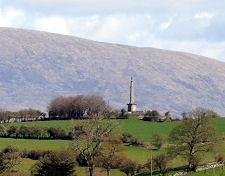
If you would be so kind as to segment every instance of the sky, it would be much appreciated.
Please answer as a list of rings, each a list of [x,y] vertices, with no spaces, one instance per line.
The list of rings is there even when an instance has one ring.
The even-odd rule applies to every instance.
[[[123,44],[128,45],[144,47],[150,47],[187,52],[205,56],[225,62],[225,1],[221,0],[154,0],[0,0],[0,27],[13,27],[38,30],[74,36],[98,41]]]

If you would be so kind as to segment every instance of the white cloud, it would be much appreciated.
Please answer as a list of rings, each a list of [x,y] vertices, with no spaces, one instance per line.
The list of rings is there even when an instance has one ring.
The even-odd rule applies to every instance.
[[[162,30],[166,30],[172,23],[173,20],[171,19],[168,20],[170,21],[165,22],[160,25],[160,29]]]
[[[19,10],[12,8],[7,8],[5,9],[0,9],[0,26],[3,27],[18,27],[22,25],[23,24],[24,14],[21,10]]]
[[[136,14],[132,15],[120,14],[114,14],[107,16],[97,16],[97,15],[81,17],[70,18],[54,17],[43,17],[35,19],[35,29],[57,33],[73,35],[79,37],[85,38],[98,41],[116,43],[140,46],[144,46],[181,51],[188,52],[205,56],[225,61],[223,56],[225,52],[225,42],[213,42],[207,41],[203,39],[188,39],[176,40],[176,34],[175,37],[165,38],[160,35],[159,27],[166,35],[168,29],[172,23],[179,23],[171,18],[167,22],[163,19],[158,19],[153,17],[148,14]],[[187,26],[181,26],[180,30],[181,29],[186,28],[183,30],[189,31]],[[175,33],[178,31],[174,31]]]
[[[205,12],[200,12],[202,13],[197,13],[194,17],[197,19],[201,19],[205,18],[206,19],[210,19],[214,17],[214,14],[209,13]]]
[[[51,17],[47,18],[43,18],[37,19],[34,23],[34,28],[39,30],[44,31],[56,33],[69,35],[70,34],[67,26],[66,21],[64,18],[60,17]]]
[[[70,18],[65,18],[57,16],[53,16],[55,17],[44,17],[38,18],[34,20],[34,24],[33,28],[36,29],[43,31],[68,35],[74,35],[80,37],[89,38],[90,35],[91,37],[91,33],[95,28],[99,22],[99,17],[97,16],[80,17]]]
[[[20,0],[20,3],[14,1],[10,1],[12,5],[9,3],[4,3],[0,1],[0,26],[15,27],[20,27],[76,36],[98,41],[115,43],[158,48],[177,50],[194,53],[223,60],[225,52],[225,47],[223,33],[224,26],[221,22],[225,17],[222,11],[212,8],[216,6],[222,7],[221,1],[217,0],[206,3],[201,0],[186,0],[182,1],[168,0],[164,2],[153,0],[144,0],[140,1],[132,0],[108,0],[110,1],[98,0],[94,1],[88,0],[70,0],[66,1],[60,0],[42,0],[38,1],[34,0]],[[221,20],[213,17],[221,16]],[[213,19],[211,20],[199,20],[201,19]],[[8,4],[6,8],[5,4]]]
[[[148,41],[145,42],[150,44],[148,45],[153,47],[153,46],[157,48],[172,50],[177,51],[187,52],[203,56],[219,60],[225,62],[225,42],[208,42],[203,40],[187,41],[182,41],[164,40],[157,39],[153,35],[152,38]]]

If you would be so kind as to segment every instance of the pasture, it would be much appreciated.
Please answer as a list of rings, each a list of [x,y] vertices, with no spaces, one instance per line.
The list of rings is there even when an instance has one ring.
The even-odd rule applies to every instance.
[[[180,123],[179,121],[158,123],[156,122],[148,122],[139,120],[135,117],[127,120],[123,119],[119,120],[115,120],[120,128],[120,132],[128,132],[137,137],[142,138],[144,142],[151,142],[151,138],[152,134],[157,133],[163,134],[166,136],[168,136],[170,132],[174,127]],[[18,146],[20,150],[25,150],[23,149],[30,150],[36,149],[43,150],[56,150],[65,149],[69,147],[72,141],[68,140],[49,140],[27,139],[0,138],[0,150],[10,145]],[[150,150],[146,148],[126,145],[125,147],[126,149],[125,153],[127,157],[131,159],[136,161],[141,164],[144,164],[150,156]],[[60,120],[56,121],[43,121],[31,122],[11,123],[6,126],[12,126],[12,125],[16,126],[27,125],[40,125],[44,127],[55,126],[60,127],[67,131],[68,128],[71,122],[70,120]],[[215,124],[217,127],[221,136],[224,136],[225,132],[225,119],[223,118],[213,119],[211,123]],[[28,159],[24,159],[18,168],[21,168],[29,173],[29,169],[36,161]],[[171,166],[182,166],[188,163],[180,158],[176,158],[171,162]],[[77,173],[79,176],[83,176],[87,173],[87,168],[77,168]],[[204,162],[208,162],[213,160],[214,156],[211,154],[207,154],[204,158]],[[122,176],[123,174],[117,170],[113,170],[111,176]],[[220,173],[222,168],[216,168],[209,172],[212,176],[216,172]],[[163,148],[157,151],[153,150],[153,156],[165,149]],[[105,175],[101,169],[97,169],[97,172],[99,172],[99,175]],[[225,153],[225,143],[223,143],[222,148],[222,152]],[[200,176],[200,171],[199,173],[193,174],[193,176]],[[203,170],[202,173],[207,176]]]

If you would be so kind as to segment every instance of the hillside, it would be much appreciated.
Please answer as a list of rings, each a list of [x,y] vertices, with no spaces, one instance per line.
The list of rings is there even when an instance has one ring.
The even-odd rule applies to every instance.
[[[144,48],[98,42],[83,39],[75,37],[22,29],[6,28],[0,28],[0,108],[5,108],[13,110],[19,109],[25,107],[39,108],[45,110],[50,100],[55,97],[61,95],[65,96],[78,94],[97,93],[103,95],[108,102],[114,107],[119,109],[127,105],[129,98],[129,85],[130,77],[134,76],[135,96],[135,100],[138,105],[138,110],[153,109],[157,109],[164,113],[169,110],[174,114],[178,114],[191,109],[191,101],[194,107],[200,106],[213,109],[222,115],[225,115],[225,63],[204,57],[186,53],[149,48]]]

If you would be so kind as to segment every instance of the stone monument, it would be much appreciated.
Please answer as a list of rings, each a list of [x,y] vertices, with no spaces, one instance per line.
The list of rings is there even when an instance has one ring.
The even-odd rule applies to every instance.
[[[128,107],[128,112],[131,113],[136,112],[136,108],[137,106],[134,101],[134,84],[133,79],[131,76],[130,90],[130,101],[128,105],[127,103]]]

